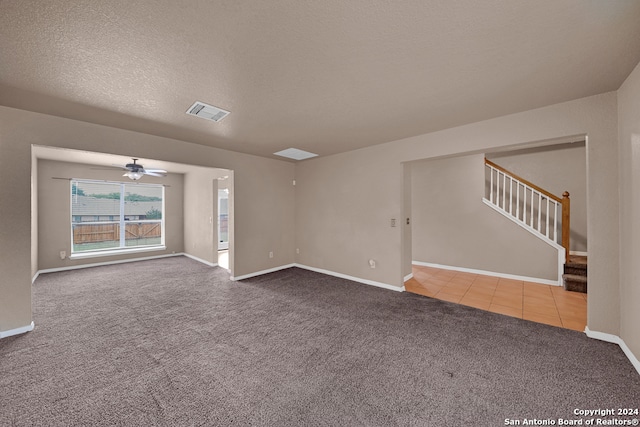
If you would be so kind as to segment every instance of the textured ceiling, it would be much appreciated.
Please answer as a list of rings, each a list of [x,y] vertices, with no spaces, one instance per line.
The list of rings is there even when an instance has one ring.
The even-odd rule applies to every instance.
[[[336,153],[618,89],[640,59],[640,1],[634,0],[455,0],[410,0],[399,2],[368,0],[246,0],[224,1],[202,0],[74,0],[0,0],[0,104],[269,157],[275,152],[292,147],[324,155]],[[197,100],[232,111],[218,124],[189,116],[184,112]]]

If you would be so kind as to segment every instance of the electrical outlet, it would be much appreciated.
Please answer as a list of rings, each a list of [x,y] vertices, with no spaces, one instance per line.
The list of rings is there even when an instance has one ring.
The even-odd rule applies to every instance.
[[[375,269],[376,267],[376,261],[372,259],[370,259],[369,262],[370,268]]]
[[[396,227],[396,219],[394,218],[390,220],[391,224],[391,227]]]
[[[296,254],[299,254],[300,253],[300,249],[298,248],[296,248]]]
[[[62,250],[64,251],[60,251],[59,253],[60,259],[65,259],[66,257],[66,251]]]
[[[274,256],[274,255],[273,251],[270,251],[269,254],[269,258],[273,258]]]

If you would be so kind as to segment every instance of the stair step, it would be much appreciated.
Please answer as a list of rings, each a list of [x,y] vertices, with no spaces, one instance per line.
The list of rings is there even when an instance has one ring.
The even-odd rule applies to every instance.
[[[587,256],[575,255],[570,255],[569,257],[569,261],[570,263],[587,264],[588,260]]]
[[[582,275],[568,274],[563,274],[563,281],[564,289],[568,291],[587,293],[587,277]]]
[[[583,276],[587,276],[587,266],[586,264],[569,262],[565,264],[564,269],[564,273],[567,274]]]

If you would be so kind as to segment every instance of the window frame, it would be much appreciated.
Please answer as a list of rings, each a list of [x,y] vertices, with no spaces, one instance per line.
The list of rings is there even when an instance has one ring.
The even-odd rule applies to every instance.
[[[166,234],[165,223],[165,209],[166,201],[165,186],[161,184],[137,183],[131,183],[118,181],[96,180],[76,178],[70,179],[70,203],[69,201],[70,213],[69,217],[70,223],[70,238],[71,246],[69,258],[74,259],[97,257],[166,250],[165,239]],[[74,215],[73,206],[74,200],[73,187],[77,188],[80,183],[115,185],[119,186],[120,200],[119,198],[120,209],[119,214],[116,219],[104,221],[82,221],[83,215]],[[153,187],[161,189],[161,204],[162,214],[160,219],[147,219],[127,220],[126,217],[131,215],[126,214],[125,207],[126,187],[136,186]],[[80,251],[74,250],[74,226],[81,224],[85,225],[98,224],[117,224],[120,228],[118,246],[109,248],[95,249]],[[127,223],[134,223],[138,224],[147,223],[159,223],[161,227],[160,243],[156,244],[127,246],[125,232]],[[109,217],[109,215],[98,213],[95,217],[99,218],[104,216]],[[75,221],[74,217],[78,217],[79,221]]]

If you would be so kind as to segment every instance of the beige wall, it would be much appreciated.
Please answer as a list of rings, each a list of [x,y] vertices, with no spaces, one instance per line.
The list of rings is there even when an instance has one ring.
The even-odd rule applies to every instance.
[[[403,182],[403,168],[400,162],[386,157],[373,154],[370,150],[359,150],[298,163],[296,171],[296,244],[300,251],[296,261],[303,265],[394,286],[402,287],[403,281],[401,230]],[[376,269],[371,269],[368,262],[372,258],[376,263]],[[391,227],[390,220],[396,219],[397,227]]]
[[[571,230],[570,251],[587,252],[587,234],[586,195],[587,191],[586,178],[586,146],[583,140],[579,142],[540,147],[524,150],[487,154],[487,157],[499,165],[529,181],[560,197],[566,191],[570,192],[571,208]]]
[[[70,180],[54,178],[69,178],[122,181],[122,173],[117,170],[111,171],[103,170],[84,165],[43,159],[38,159],[38,190],[37,195],[38,207],[37,211],[38,223],[38,270],[42,270],[127,259],[183,252],[183,176],[179,174],[170,174],[165,178],[145,176],[144,183],[165,184],[165,242],[166,250],[124,255],[79,259],[59,258],[59,251],[65,251],[68,256],[71,252],[70,198]]]
[[[185,252],[197,258],[212,264],[217,264],[217,183],[217,176],[206,170],[198,170],[185,174],[184,185],[184,242]]]
[[[28,126],[25,117],[13,115],[4,116],[5,107],[0,107],[0,254],[0,318],[0,332],[27,326],[32,322],[31,313],[31,279],[32,275],[31,260],[38,255],[31,252],[31,172],[32,162],[29,142],[23,149],[12,142],[16,137],[13,128]]]
[[[402,197],[403,211],[400,220],[402,228],[402,251],[401,260],[403,268],[403,280],[406,281],[412,274],[412,257],[413,235],[412,190],[412,162],[404,162],[403,167]]]
[[[503,148],[520,148],[529,143],[572,137],[588,137],[587,154],[587,205],[590,264],[588,322],[592,330],[615,334],[619,333],[618,244],[618,176],[610,171],[617,169],[617,100],[615,91],[604,94],[432,133],[336,155],[307,160],[296,164],[296,245],[301,250],[296,260],[301,264],[400,287],[402,283],[402,273],[407,260],[402,260],[402,227],[390,227],[390,218],[399,218],[403,210],[403,162],[468,153],[482,153]],[[369,268],[367,261],[370,257],[379,261],[376,269]]]
[[[0,269],[2,276],[0,283],[0,331],[7,331],[31,324],[31,281],[32,275],[31,228],[31,144],[117,154],[132,157],[150,157],[162,161],[233,170],[235,214],[233,275],[238,276],[293,263],[295,251],[294,242],[294,167],[292,163],[211,148],[176,140],[4,107],[0,107],[0,216],[0,253]],[[274,258],[268,258],[269,251],[274,251]]]
[[[38,216],[38,161],[37,157],[32,155],[31,158],[31,233],[31,275],[33,278],[36,274],[38,269],[38,221],[39,223]]]
[[[640,215],[640,64],[620,88],[618,96],[619,129],[620,145],[620,240],[620,293],[621,317],[620,336],[639,360],[640,358],[640,283],[640,226],[639,220]]]
[[[530,233],[483,203],[485,176],[484,154],[478,154],[435,160],[416,161],[412,164],[413,242],[413,260],[417,261],[527,277],[552,281],[558,281],[558,250]]]
[[[234,275],[238,276],[295,262],[400,287],[408,255],[403,250],[403,227],[390,227],[390,218],[400,219],[405,212],[403,162],[467,153],[478,153],[558,138],[587,135],[587,203],[590,264],[588,322],[590,330],[619,335],[622,316],[625,334],[637,343],[637,336],[629,331],[633,316],[626,301],[621,314],[620,293],[618,175],[610,172],[618,167],[618,149],[617,94],[612,92],[406,139],[337,155],[308,160],[295,164],[215,149],[174,140],[9,108],[0,107],[0,229],[0,240],[2,281],[0,287],[0,331],[26,326],[31,322],[30,288],[31,276],[31,229],[30,210],[31,144],[71,148],[137,157],[153,152],[154,159],[234,170],[235,252]],[[626,128],[637,122],[637,109],[632,98],[637,98],[637,76],[627,85],[621,107],[628,116]],[[625,286],[624,296],[637,305],[637,288]],[[623,266],[625,279],[636,273],[627,261]],[[378,261],[376,270],[368,267],[369,257]],[[623,249],[638,249],[627,239]],[[268,258],[268,251],[274,251],[274,258]],[[636,190],[626,187],[625,195]],[[298,186],[291,185],[295,176]]]

